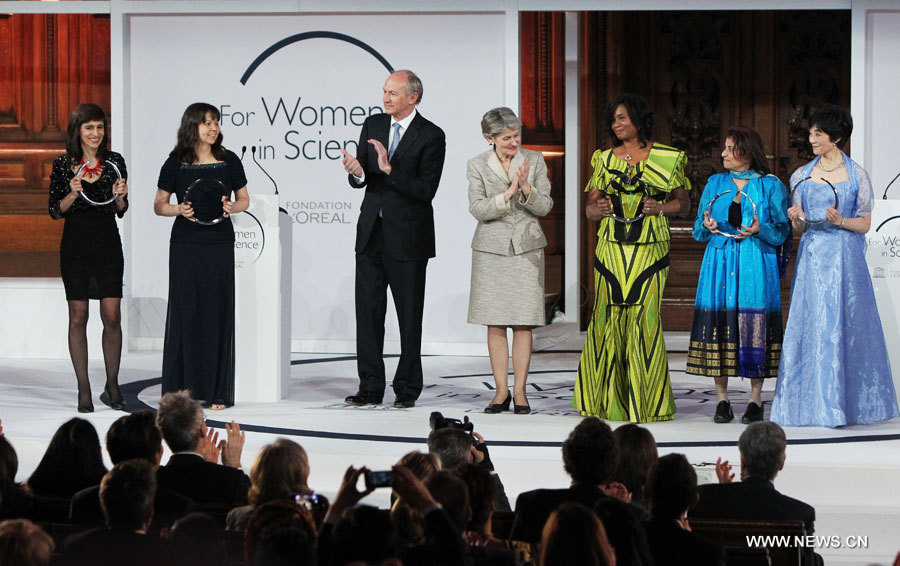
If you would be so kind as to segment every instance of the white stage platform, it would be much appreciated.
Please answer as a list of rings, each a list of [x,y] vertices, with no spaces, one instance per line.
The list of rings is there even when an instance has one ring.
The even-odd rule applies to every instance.
[[[540,487],[560,487],[568,484],[561,462],[561,443],[580,418],[569,403],[583,335],[556,325],[540,330],[534,344],[545,349],[534,354],[528,394],[534,412],[530,415],[486,415],[481,411],[493,395],[487,357],[426,356],[423,360],[426,388],[414,409],[393,409],[391,389],[386,390],[385,406],[346,407],[341,399],[357,390],[355,356],[294,354],[284,400],[277,403],[242,404],[220,412],[206,412],[211,427],[234,419],[248,431],[242,465],[248,472],[258,449],[278,436],[288,436],[305,446],[313,468],[309,485],[328,496],[336,491],[344,469],[350,464],[384,470],[410,450],[424,450],[430,413],[437,410],[452,418],[470,417],[491,448],[491,456],[512,500],[522,491]],[[819,548],[828,564],[890,564],[900,547],[895,534],[900,532],[900,494],[893,488],[900,483],[900,420],[879,425],[832,430],[820,428],[787,429],[789,444],[786,467],[776,480],[777,489],[817,507],[816,535],[868,537],[868,548]],[[28,479],[56,427],[77,414],[75,380],[68,360],[1,360],[0,365],[0,418],[6,435],[20,455],[19,482]],[[678,412],[675,421],[645,425],[656,437],[661,453],[682,452],[695,464],[714,462],[719,455],[738,464],[737,439],[744,427],[738,422],[717,426],[711,421],[716,397],[711,383],[683,373],[686,338],[683,334],[666,334]],[[124,356],[120,380],[131,411],[155,406],[159,398],[161,353],[132,353]],[[96,412],[84,416],[94,424],[102,438],[111,422],[122,415],[97,400],[103,387],[102,359],[90,360]],[[736,415],[742,414],[749,384],[735,380],[731,388]],[[368,497],[374,505],[387,506],[388,494],[382,490]],[[775,381],[768,382],[764,394],[767,415]],[[713,477],[708,467],[697,468],[702,480]],[[388,375],[392,374],[397,358],[386,360]]]

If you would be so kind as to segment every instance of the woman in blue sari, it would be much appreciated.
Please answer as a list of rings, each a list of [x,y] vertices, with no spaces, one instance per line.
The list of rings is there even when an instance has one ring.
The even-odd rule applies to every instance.
[[[809,140],[816,158],[793,173],[791,180],[793,205],[787,210],[794,229],[803,233],[799,244],[781,362],[770,419],[784,426],[838,426],[874,423],[898,417],[898,407],[881,323],[865,256],[866,242],[864,234],[869,231],[874,194],[867,172],[841,151],[852,131],[852,118],[845,109],[827,104],[810,117]]]
[[[686,372],[715,378],[718,401],[714,422],[729,423],[734,417],[727,391],[728,377],[751,378],[750,400],[741,422],[748,423],[763,420],[761,393],[764,379],[776,377],[781,353],[782,327],[779,255],[777,251],[791,232],[787,214],[788,192],[779,179],[770,174],[759,133],[750,128],[734,127],[727,130],[725,147],[722,152],[723,164],[727,171],[709,178],[700,201],[693,231],[694,240],[707,243],[698,284]]]

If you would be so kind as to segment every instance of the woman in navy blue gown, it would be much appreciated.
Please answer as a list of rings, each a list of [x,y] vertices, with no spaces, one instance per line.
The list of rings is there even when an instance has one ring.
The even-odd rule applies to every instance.
[[[810,117],[809,140],[816,158],[796,171],[791,178],[792,202],[788,215],[795,230],[803,232],[799,246],[777,383],[770,419],[784,426],[838,426],[874,423],[898,417],[898,407],[884,337],[865,256],[866,242],[864,234],[869,231],[874,194],[867,172],[841,151],[852,131],[852,120],[847,110],[827,104]]]

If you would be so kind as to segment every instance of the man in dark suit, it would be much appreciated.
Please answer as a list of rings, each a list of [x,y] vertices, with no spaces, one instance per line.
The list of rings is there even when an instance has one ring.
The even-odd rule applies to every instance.
[[[111,461],[115,464],[131,459],[143,459],[151,463],[155,470],[159,467],[163,453],[162,436],[151,411],[140,411],[118,418],[110,427],[106,436],[106,445]],[[154,512],[151,532],[170,527],[178,519],[190,512],[194,503],[188,498],[174,491],[164,487],[157,487],[153,503]],[[106,522],[101,508],[98,485],[77,492],[72,498],[69,518],[72,523],[84,525],[101,525]]]
[[[445,154],[445,136],[442,130],[417,112],[416,106],[422,99],[422,83],[412,71],[402,70],[390,74],[383,88],[384,113],[371,116],[364,121],[355,158],[344,149],[343,166],[348,173],[350,185],[355,188],[366,188],[357,225],[355,293],[357,333],[357,358],[360,383],[358,392],[344,399],[350,406],[382,403],[385,386],[385,371],[383,359],[384,323],[387,305],[387,287],[391,289],[399,323],[401,354],[393,382],[396,408],[413,407],[422,389],[421,338],[427,261],[436,255],[432,200],[436,193],[442,172]]]
[[[152,463],[142,459],[131,459],[117,464],[104,476],[100,486],[100,500],[107,526],[71,536],[65,541],[62,563],[71,566],[126,563],[137,566],[145,565],[153,566],[167,562],[159,537],[146,534],[153,517],[153,502],[156,485]]]
[[[235,422],[226,426],[228,439],[218,444],[218,433],[206,428],[202,407],[185,391],[164,394],[160,402],[157,413],[157,423],[167,444],[173,453],[166,465],[157,470],[157,480],[159,485],[173,490],[191,499],[198,504],[204,503],[237,506],[246,504],[251,481],[241,469],[240,458],[245,437]],[[222,465],[217,463],[221,452]]]
[[[539,489],[522,493],[517,497],[514,520],[509,539],[535,543],[540,542],[543,528],[548,518],[562,503],[572,501],[594,509],[604,526],[611,545],[615,548],[617,566],[631,566],[652,564],[645,534],[639,518],[643,513],[640,509],[608,496],[604,491],[617,464],[618,450],[610,427],[597,417],[585,417],[575,428],[563,444],[563,457],[565,470],[572,478],[572,485],[566,489]]]
[[[808,536],[814,533],[815,510],[812,506],[782,494],[775,489],[773,481],[778,473],[783,468],[786,456],[786,437],[782,428],[774,422],[757,422],[748,426],[739,438],[739,448],[741,460],[741,482],[699,485],[699,502],[689,513],[689,518],[764,520],[803,520]],[[813,564],[818,561],[810,547],[804,556],[804,563]],[[731,481],[726,477],[719,480]]]

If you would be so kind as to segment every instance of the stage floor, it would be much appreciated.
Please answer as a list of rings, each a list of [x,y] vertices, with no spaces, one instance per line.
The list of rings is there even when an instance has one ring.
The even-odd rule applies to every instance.
[[[513,502],[518,493],[539,487],[561,487],[569,483],[561,464],[561,443],[581,418],[569,405],[583,334],[553,326],[537,334],[529,382],[530,415],[487,415],[481,411],[493,396],[488,357],[424,356],[425,388],[414,409],[393,409],[393,395],[388,387],[384,406],[346,407],[341,399],[357,390],[355,356],[294,354],[289,384],[280,403],[242,403],[221,412],[206,411],[210,427],[235,419],[248,431],[242,463],[248,472],[258,449],[278,436],[287,436],[302,444],[309,453],[312,470],[310,486],[327,495],[333,495],[348,464],[384,470],[410,450],[424,450],[432,410],[454,418],[469,417],[490,445],[492,458]],[[848,427],[835,430],[820,428],[788,428],[788,462],[774,484],[781,492],[813,504],[817,510],[816,536],[868,537],[865,548],[819,548],[828,564],[889,564],[900,547],[895,534],[900,532],[900,495],[894,487],[900,483],[900,419],[875,426]],[[27,480],[57,426],[76,415],[76,384],[68,360],[26,360],[0,359],[0,415],[5,433],[20,455],[19,481]],[[744,427],[740,423],[750,384],[736,379],[729,385],[737,419],[726,426],[712,423],[716,394],[710,382],[684,373],[686,335],[670,332],[666,339],[678,413],[674,421],[644,425],[654,434],[662,454],[681,451],[697,466],[701,481],[714,481],[710,464],[720,456],[739,466],[737,439]],[[125,354],[121,372],[122,389],[132,410],[155,407],[159,399],[161,352]],[[102,359],[90,362],[96,412],[84,416],[94,424],[102,438],[110,423],[121,415],[98,400],[103,384]],[[372,504],[387,506],[388,494],[380,490],[367,498]],[[775,381],[769,381],[763,393],[767,417]],[[392,374],[397,358],[386,359],[388,376]]]

